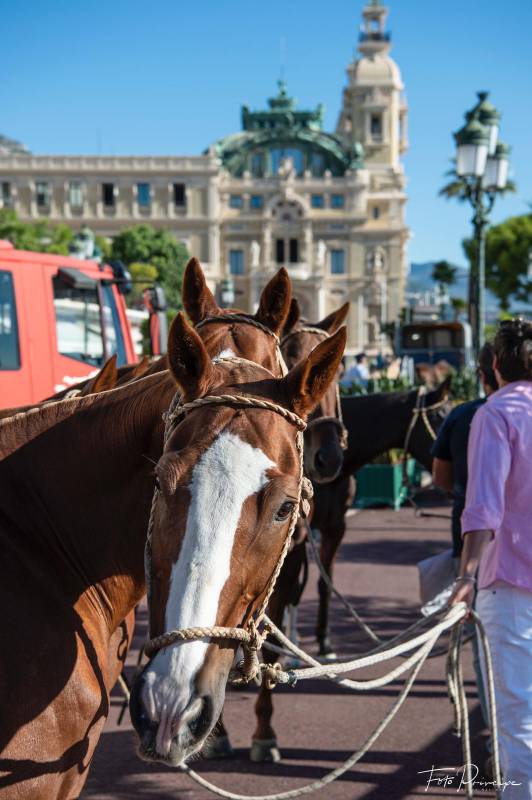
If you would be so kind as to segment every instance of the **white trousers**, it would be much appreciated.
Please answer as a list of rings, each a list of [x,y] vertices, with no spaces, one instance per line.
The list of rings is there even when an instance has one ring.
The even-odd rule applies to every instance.
[[[489,642],[493,665],[500,754],[503,779],[519,785],[507,785],[502,794],[503,800],[532,800],[532,592],[505,584],[498,583],[486,589],[479,590],[476,602],[476,610],[485,627]],[[482,660],[484,683],[487,689],[485,666]]]

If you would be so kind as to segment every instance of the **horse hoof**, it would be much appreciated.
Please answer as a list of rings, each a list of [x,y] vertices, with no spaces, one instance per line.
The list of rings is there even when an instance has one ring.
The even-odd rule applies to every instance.
[[[250,760],[258,763],[265,762],[276,763],[281,760],[281,754],[278,748],[276,739],[253,739],[250,754]]]
[[[214,736],[205,743],[201,751],[202,757],[206,759],[225,759],[235,755],[228,736]]]

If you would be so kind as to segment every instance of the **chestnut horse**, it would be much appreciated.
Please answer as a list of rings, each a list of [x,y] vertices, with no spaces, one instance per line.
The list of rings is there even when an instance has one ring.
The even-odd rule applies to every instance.
[[[41,462],[34,465],[42,474],[44,487],[50,484],[46,472],[46,459],[42,460],[42,451],[51,439],[55,445],[58,441],[64,444],[65,449],[69,451],[67,460],[68,464],[74,455],[70,443],[75,440],[77,445],[75,449],[77,456],[81,452],[85,453],[84,449],[79,447],[84,437],[72,436],[72,430],[80,427],[87,417],[99,411],[116,411],[119,405],[116,391],[100,397],[97,408],[92,408],[93,397],[53,404],[39,410],[38,414],[27,415],[26,421],[28,430],[27,442],[35,435],[42,434],[35,441],[28,444],[6,461],[7,465],[3,471],[6,477],[3,490],[9,498],[11,487],[17,484],[17,479],[22,477],[19,461],[33,456],[36,450],[41,456]],[[85,742],[80,742],[81,750],[77,747],[63,753],[56,760],[52,759],[47,763],[40,763],[36,761],[21,761],[17,759],[4,759],[2,766],[7,774],[0,782],[0,786],[17,784],[21,782],[30,782],[24,784],[17,796],[26,796],[27,788],[31,794],[37,785],[41,785],[41,778],[49,772],[60,772],[65,781],[59,780],[57,793],[47,787],[41,796],[51,797],[60,796],[71,796],[68,789],[63,789],[73,781],[76,786],[82,785],[88,764],[87,760],[83,758],[83,765],[79,759],[81,751],[86,752],[91,749],[89,739],[85,737]],[[260,313],[264,315],[264,323],[259,320],[259,325],[265,325],[269,322],[273,326],[280,328],[288,310],[289,296],[286,298],[287,283],[289,289],[289,285],[286,273],[281,273],[270,282],[270,291],[264,290],[257,317]],[[209,309],[207,311],[221,313],[214,303],[212,296],[202,281],[201,271],[198,264],[193,263],[188,272],[193,280],[189,282],[188,289],[189,300],[197,302],[196,312],[201,313],[201,308]],[[160,375],[155,374],[128,388],[134,394],[126,396],[138,407],[144,408],[142,397],[147,388],[153,389],[159,380],[161,382],[162,394],[156,398],[157,402],[168,402],[168,378],[164,373]],[[266,336],[262,330],[245,325],[249,328],[245,343],[247,350],[251,350],[253,339],[264,342],[262,349],[265,357],[269,357],[273,366],[278,364],[277,347],[274,338]],[[228,317],[226,326],[227,330],[225,337],[229,344],[235,344],[235,339],[238,334],[238,329],[243,327],[247,321],[237,323],[233,317]],[[115,672],[117,656],[110,648],[108,655],[105,686],[107,692],[109,688],[109,676]],[[211,338],[216,342],[223,341],[223,332],[218,320],[214,320],[208,324],[212,327]],[[11,728],[2,744],[10,743],[9,747],[14,746],[12,737],[16,738],[15,733],[19,731],[16,715]],[[113,615],[111,620],[105,619],[108,628],[110,623],[115,626],[112,634],[108,631],[108,644],[115,634],[118,626],[117,620],[120,613]],[[31,710],[32,702],[23,704],[28,710],[28,722],[36,716]],[[143,453],[143,459],[138,466],[142,466],[141,473],[144,475],[150,455],[145,458]],[[160,404],[152,421],[160,430],[160,421],[158,417],[160,410]],[[98,605],[97,599],[91,596],[88,601],[85,597],[81,602],[81,608],[86,602]],[[136,436],[140,433],[137,429],[138,423],[134,415],[130,416]],[[91,658],[91,649],[86,642],[86,657],[94,665],[94,658]],[[94,725],[94,731],[97,736],[100,725],[96,724],[100,718],[99,714],[93,719]],[[23,529],[24,516],[22,514],[20,520],[14,523],[18,529]],[[108,699],[103,695],[101,705],[105,712],[102,716],[105,716]],[[112,413],[106,413],[106,424],[113,424]],[[61,523],[63,523],[69,536],[68,522],[61,513]],[[87,574],[83,565],[80,561],[77,565],[80,573]],[[22,420],[16,419],[18,432],[22,433]],[[13,676],[9,675],[4,681],[0,680],[0,686],[5,686]],[[85,530],[91,523],[95,525],[94,514],[85,525]],[[133,530],[132,525],[126,522],[124,532]],[[110,462],[103,464],[104,472],[110,470]],[[100,441],[100,446],[107,448],[111,442]],[[285,294],[284,309],[281,297],[283,285]],[[75,488],[85,492],[84,482]],[[80,643],[85,641],[86,637],[82,635],[83,631],[79,633]],[[35,494],[40,495],[40,491],[35,491],[30,481],[32,488],[30,496]],[[101,408],[99,404],[104,398],[109,401]],[[97,445],[92,435],[90,443],[93,448]],[[40,501],[39,505],[48,509],[48,503]],[[9,518],[9,501],[4,507]],[[54,424],[56,426],[47,433],[42,433]],[[89,546],[91,537],[89,533],[88,540],[84,545]],[[104,598],[103,606],[105,610],[108,601]],[[171,391],[176,389],[174,385],[170,383]],[[79,559],[74,558],[74,568]],[[76,413],[72,417],[74,405],[76,409]],[[118,420],[118,428],[123,421],[123,420]],[[21,713],[23,718],[26,713],[23,709]],[[61,739],[56,745],[61,748]],[[41,424],[38,432],[36,423]],[[45,515],[47,522],[53,522]],[[116,519],[114,523],[115,533],[116,535]],[[84,496],[90,498],[90,492]],[[75,776],[70,772],[74,769]],[[83,776],[80,783],[79,775]],[[208,326],[206,325],[206,333],[208,333]],[[139,581],[134,581],[135,587]],[[122,648],[127,647],[127,641]],[[99,681],[100,689],[103,684]],[[145,386],[148,381],[150,386]],[[115,438],[111,435],[111,441]],[[141,513],[138,519],[142,519]],[[28,563],[31,564],[31,556]],[[82,546],[79,550],[84,551]],[[95,476],[91,472],[91,477]],[[29,514],[30,509],[26,509]],[[7,547],[5,552],[9,552]],[[52,523],[52,532],[54,527]]]
[[[151,556],[148,569],[150,633],[160,643],[147,649],[151,657],[133,685],[130,704],[131,718],[140,740],[140,753],[144,758],[178,765],[201,748],[222,711],[226,683],[238,643],[230,638],[211,640],[208,630],[214,626],[228,627],[245,626],[267,596],[298,514],[301,491],[302,464],[298,446],[297,425],[316,406],[336,374],[346,341],[345,327],[321,343],[284,378],[276,379],[267,370],[242,359],[222,359],[213,365],[201,340],[191,329],[185,332],[189,346],[186,365],[169,353],[170,367],[181,389],[186,416],[179,417],[155,469],[159,486],[151,524]],[[168,640],[162,634],[173,629],[201,629],[194,641]],[[267,407],[246,406],[257,398],[265,398]],[[292,413],[287,420],[285,409]]]
[[[314,486],[334,480],[342,468],[346,439],[344,427],[339,417],[338,374],[310,418],[304,437],[304,464],[306,476],[312,480]],[[289,369],[308,356],[316,344],[330,336],[345,322],[349,309],[348,302],[319,322],[311,323],[301,320],[298,302],[293,298],[281,342],[282,355]],[[305,578],[301,584],[301,574],[306,566],[306,525],[300,517],[293,536],[294,546],[288,554],[280,574],[268,608],[268,614],[275,624],[282,628],[285,611],[289,606],[297,607],[304,587]],[[277,743],[277,737],[271,723],[273,712],[273,702],[272,691],[263,683],[260,688],[255,707],[257,723],[253,734],[250,759],[257,762],[280,760],[281,756]],[[273,663],[278,657],[265,647],[264,660]],[[310,522],[315,511],[311,510]]]

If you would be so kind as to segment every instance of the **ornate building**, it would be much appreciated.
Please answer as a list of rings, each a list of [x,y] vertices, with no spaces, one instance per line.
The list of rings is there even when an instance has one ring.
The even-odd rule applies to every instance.
[[[407,146],[407,112],[399,69],[389,55],[391,37],[385,28],[387,9],[377,0],[371,0],[363,10],[363,24],[358,43],[359,56],[347,67],[348,80],[335,133],[327,133],[322,129],[323,109],[299,110],[283,82],[265,110],[255,111],[242,107],[242,131],[219,140],[200,157],[35,156],[13,140],[0,137],[0,205],[13,207],[23,220],[47,219],[77,227],[84,223],[103,236],[112,236],[125,227],[142,221],[171,230],[203,264],[211,287],[221,296],[223,287],[233,284],[236,306],[253,311],[262,287],[280,265],[287,266],[305,315],[314,321],[350,299],[348,354],[364,349],[375,353],[382,347],[381,324],[396,318],[403,303],[406,269],[405,246],[409,234],[404,221],[405,183],[401,157]]]

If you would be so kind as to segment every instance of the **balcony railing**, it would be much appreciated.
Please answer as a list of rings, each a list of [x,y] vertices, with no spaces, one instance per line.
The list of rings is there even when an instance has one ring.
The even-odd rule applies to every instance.
[[[361,31],[359,34],[359,42],[379,42],[383,41],[388,42],[391,40],[391,36],[390,32],[383,32],[377,31],[373,32]]]

